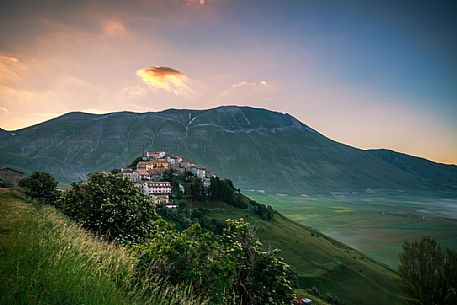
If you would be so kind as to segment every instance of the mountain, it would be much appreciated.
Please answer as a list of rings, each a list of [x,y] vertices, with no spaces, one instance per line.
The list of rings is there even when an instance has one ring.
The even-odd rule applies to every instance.
[[[92,114],[77,112],[69,113],[43,123],[19,130],[0,132],[0,165],[6,165],[27,171],[38,170],[49,171],[66,183],[82,177],[88,172],[118,168],[130,163],[137,156],[150,149],[169,151],[206,166],[220,176],[230,177],[241,189],[254,189],[282,193],[318,193],[360,191],[371,189],[404,189],[408,190],[429,189],[457,189],[457,166],[440,164],[390,151],[365,151],[333,141],[287,114],[249,107],[226,106],[205,110],[170,109],[160,112],[137,113],[125,112],[102,114]]]

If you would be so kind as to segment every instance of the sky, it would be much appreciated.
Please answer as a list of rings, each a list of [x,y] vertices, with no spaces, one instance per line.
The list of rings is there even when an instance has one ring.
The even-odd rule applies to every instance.
[[[288,113],[330,138],[362,149],[387,148],[445,163],[457,164],[457,8],[453,1],[390,1],[292,0],[275,1],[267,0],[121,0],[79,1],[53,0],[16,1],[1,0],[0,8],[0,128],[8,130],[23,128],[72,111],[99,113],[119,111],[147,112],[175,108],[205,109],[225,105],[253,106]]]

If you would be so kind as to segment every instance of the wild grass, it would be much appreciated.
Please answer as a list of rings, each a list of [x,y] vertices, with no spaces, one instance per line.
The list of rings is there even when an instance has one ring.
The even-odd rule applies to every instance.
[[[0,304],[127,304],[144,304],[165,305],[180,304],[184,305],[205,304],[207,302],[194,296],[191,287],[171,286],[155,281],[135,281],[134,272],[135,260],[126,249],[95,238],[66,218],[52,207],[42,207],[26,201],[20,193],[0,190]]]

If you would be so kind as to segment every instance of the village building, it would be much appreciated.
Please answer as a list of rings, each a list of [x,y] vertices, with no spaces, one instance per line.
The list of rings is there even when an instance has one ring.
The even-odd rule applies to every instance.
[[[182,157],[178,156],[173,156],[169,154],[167,154],[165,158],[165,160],[169,163],[171,167],[178,167],[183,160]]]
[[[191,169],[194,165],[195,167],[195,163],[189,160],[185,160],[180,163],[180,167],[184,168],[186,172],[187,171],[191,171]]]
[[[162,169],[166,170],[169,168],[169,164],[167,161],[163,160],[154,160],[146,162],[146,170]]]
[[[138,168],[137,171],[139,175],[141,180],[143,181],[145,180],[149,180],[151,179],[150,174],[147,170],[142,168]]]
[[[215,174],[208,171],[206,171],[206,178],[211,179],[212,178],[216,178],[217,176]]]
[[[9,167],[2,167],[4,168],[0,168],[0,187],[12,187],[17,186],[19,181],[26,175],[22,172]]]
[[[122,171],[121,172],[123,177],[126,178],[135,183],[141,181],[141,177],[137,170],[135,171],[129,168],[124,168],[120,170]]]
[[[164,168],[157,168],[149,170],[148,169],[149,176],[149,180],[152,181],[160,181],[162,178],[162,174],[168,169]]]
[[[198,166],[192,166],[190,169],[190,170],[194,176],[196,176],[201,179],[205,178],[206,176],[206,168]]]
[[[148,163],[148,161],[139,161],[136,166],[137,170],[141,169],[145,169],[146,171],[146,166]]]
[[[162,151],[147,151],[146,156],[153,159],[160,159],[165,158],[166,154],[166,152]]]
[[[143,192],[145,196],[148,196],[155,205],[167,205],[170,203],[169,196],[171,192],[171,186],[170,182],[156,181],[145,181],[143,184]]]

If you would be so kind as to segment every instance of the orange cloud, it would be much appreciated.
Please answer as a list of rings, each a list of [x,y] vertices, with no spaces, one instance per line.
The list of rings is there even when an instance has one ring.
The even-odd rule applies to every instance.
[[[7,55],[1,54],[0,55],[0,83],[15,81],[19,79],[20,77],[18,73],[18,69],[20,68],[19,63],[20,65],[19,60],[15,57]]]
[[[148,68],[143,69],[136,72],[137,76],[141,77],[145,83],[156,89],[162,89],[168,92],[172,92],[176,95],[182,95],[192,90],[184,82],[188,79],[184,74],[179,71],[169,67],[152,66]]]

